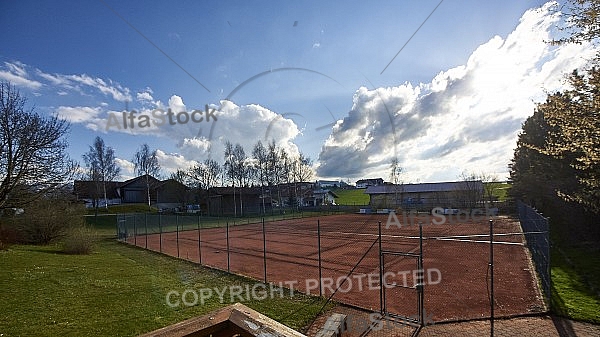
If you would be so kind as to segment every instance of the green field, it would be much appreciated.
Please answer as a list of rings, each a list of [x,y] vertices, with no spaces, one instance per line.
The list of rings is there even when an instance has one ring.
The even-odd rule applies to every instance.
[[[230,286],[253,286],[256,282],[249,279],[206,268],[190,263],[118,243],[114,239],[105,237],[96,243],[95,252],[89,255],[67,255],[61,252],[60,244],[44,246],[13,246],[7,251],[0,251],[0,284],[2,291],[0,306],[0,336],[135,336],[189,318],[204,314],[232,303],[226,291],[223,304],[217,296],[213,296],[202,305],[171,307],[166,304],[166,295],[171,289],[181,293],[187,289],[215,288],[224,289]],[[308,324],[324,303],[324,299],[311,297],[296,293],[291,298],[287,290],[285,298],[274,297],[261,300],[247,300],[244,304],[297,330]],[[108,233],[107,229],[100,232]]]
[[[493,192],[493,194],[497,199],[497,200],[502,202],[507,200],[509,197],[508,193],[511,187],[512,186],[508,183],[502,182],[491,182],[487,183],[484,183],[485,185],[490,186]]]
[[[335,199],[336,204],[341,205],[369,205],[369,195],[364,193],[366,189],[343,189],[337,188],[335,189],[330,189],[339,197]]]

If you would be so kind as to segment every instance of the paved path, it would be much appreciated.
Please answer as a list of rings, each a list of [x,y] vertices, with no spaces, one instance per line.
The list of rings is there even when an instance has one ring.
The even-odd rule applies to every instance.
[[[550,337],[600,337],[600,325],[578,322],[556,317],[544,316],[495,320],[494,326],[494,336],[501,337],[535,337],[539,336]],[[314,336],[331,313],[341,313],[348,316],[347,330],[341,337],[398,337],[411,336],[416,329],[399,323],[390,323],[380,324],[377,329],[367,332],[367,324],[373,321],[374,316],[369,316],[369,312],[359,310],[343,306],[337,306],[318,318],[307,332],[307,336]],[[477,337],[490,336],[490,325],[489,321],[474,321],[458,323],[452,323],[434,324],[423,328],[417,336],[426,337],[434,336],[439,337],[454,336]]]

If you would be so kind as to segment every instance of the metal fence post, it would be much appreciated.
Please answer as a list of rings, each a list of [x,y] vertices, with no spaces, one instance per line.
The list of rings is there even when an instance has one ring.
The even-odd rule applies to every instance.
[[[161,214],[159,213],[158,221],[159,225],[159,252],[163,253],[162,252],[162,229],[161,218]]]
[[[553,309],[551,297],[552,282],[551,271],[551,249],[550,236],[549,225],[550,219],[548,216],[545,220],[545,228],[544,226],[546,245],[546,255],[547,259],[546,264],[546,268],[545,268],[547,283],[546,281],[547,292],[546,290],[548,301],[549,310]]]
[[[135,214],[133,214],[133,218],[134,234],[134,245],[137,246],[137,233],[136,218]]]
[[[226,225],[226,241],[227,259],[227,271],[230,272],[230,253],[229,234],[229,223],[227,220]]]
[[[148,238],[147,221],[147,213],[144,213],[145,217],[144,221],[145,235],[145,249],[149,248],[148,247]]]
[[[491,218],[489,221],[490,251],[490,264],[489,262],[490,270],[490,284],[491,282],[490,289],[491,287],[490,294],[490,315],[491,313],[490,322],[490,336],[493,337],[494,335],[494,262],[493,258],[494,254],[493,249],[493,221]]]
[[[425,311],[424,304],[424,290],[425,274],[425,270],[423,264],[423,223],[419,222],[419,268],[421,272],[421,279],[419,287],[419,300],[418,298],[419,304],[420,310],[419,310],[421,326],[425,325],[424,315]]]
[[[383,286],[383,273],[384,263],[382,249],[382,233],[381,229],[382,223],[380,220],[378,223],[378,227],[379,259],[379,264],[380,262],[379,270],[380,292],[380,312],[383,316],[384,313],[385,307],[384,299]]]
[[[200,215],[198,215],[197,221],[198,245],[198,249],[199,261],[200,265],[202,265],[202,261],[201,246],[201,230],[200,219]]]
[[[320,225],[320,221],[318,218],[317,222],[317,226],[318,246],[318,264],[319,284],[319,295],[323,297],[322,288],[322,269],[321,248],[321,236]]]
[[[263,259],[264,275],[264,279],[265,285],[268,281],[267,280],[267,272],[266,247],[266,236],[265,225],[264,216],[262,219],[263,248]]]
[[[179,239],[179,220],[179,215],[176,215],[176,241],[177,255],[178,259],[180,256]]]

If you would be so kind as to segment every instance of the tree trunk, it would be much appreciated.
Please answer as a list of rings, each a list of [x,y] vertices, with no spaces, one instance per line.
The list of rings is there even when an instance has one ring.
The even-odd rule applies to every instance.
[[[103,191],[105,203],[105,208],[108,209],[107,195],[106,190],[106,185],[104,181],[103,184]]]
[[[149,209],[151,209],[151,201],[150,190],[149,179],[148,175],[146,175],[147,191],[147,197]]]

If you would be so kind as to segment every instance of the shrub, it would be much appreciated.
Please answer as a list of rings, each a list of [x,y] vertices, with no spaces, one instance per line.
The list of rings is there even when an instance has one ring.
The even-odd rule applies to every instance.
[[[0,224],[0,251],[4,250],[8,250],[8,249],[12,243],[13,244],[17,242],[17,233],[14,229],[4,225]]]
[[[16,232],[16,242],[26,244],[48,244],[63,238],[70,227],[83,226],[84,222],[83,215],[85,211],[84,207],[80,205],[74,204],[66,198],[54,196],[40,199],[32,203],[25,208],[23,214],[15,215],[7,219],[9,228]]]
[[[63,240],[62,247],[64,253],[80,255],[89,254],[93,251],[93,247],[95,239],[95,235],[93,230],[86,226],[77,226],[69,229],[66,234]]]

